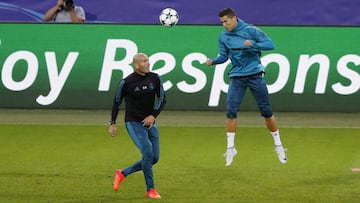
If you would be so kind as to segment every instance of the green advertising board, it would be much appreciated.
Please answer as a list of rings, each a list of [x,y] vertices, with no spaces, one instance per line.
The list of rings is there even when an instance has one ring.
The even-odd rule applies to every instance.
[[[0,72],[1,76],[0,89],[0,108],[63,108],[104,109],[111,108],[114,95],[118,84],[121,79],[132,72],[132,56],[137,52],[144,52],[149,56],[152,70],[162,77],[168,101],[166,109],[177,110],[225,110],[228,79],[227,74],[230,67],[229,62],[215,66],[209,67],[205,64],[206,59],[218,55],[217,38],[223,28],[219,26],[194,26],[178,25],[172,28],[166,28],[159,25],[78,24],[32,24],[4,23],[0,25]],[[272,51],[263,51],[262,62],[266,69],[266,78],[274,111],[317,111],[360,112],[359,100],[360,96],[360,27],[301,27],[264,26],[259,27],[266,32],[276,45],[276,49]],[[241,106],[241,110],[257,110],[252,97],[249,93]]]

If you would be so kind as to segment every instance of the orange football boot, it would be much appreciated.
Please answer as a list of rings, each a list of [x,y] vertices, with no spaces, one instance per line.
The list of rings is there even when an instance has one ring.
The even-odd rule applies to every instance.
[[[113,185],[114,191],[118,191],[120,183],[125,179],[125,177],[123,173],[122,174],[122,170],[119,169],[115,171],[115,177],[113,183]]]
[[[157,191],[156,189],[150,189],[146,192],[146,196],[147,198],[156,199],[160,199],[161,197]]]

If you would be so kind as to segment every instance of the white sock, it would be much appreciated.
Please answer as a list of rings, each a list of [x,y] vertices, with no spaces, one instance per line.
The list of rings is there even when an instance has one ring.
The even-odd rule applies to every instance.
[[[227,137],[227,148],[235,147],[234,146],[235,132],[228,132],[226,133]]]
[[[282,144],[280,137],[280,134],[278,129],[277,131],[273,132],[271,132],[272,138],[273,136],[274,144],[274,145],[279,146],[283,145]]]

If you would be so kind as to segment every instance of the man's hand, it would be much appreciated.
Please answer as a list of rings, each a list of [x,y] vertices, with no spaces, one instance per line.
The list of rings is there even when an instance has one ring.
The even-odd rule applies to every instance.
[[[116,124],[111,124],[109,128],[109,131],[108,131],[111,136],[114,137],[115,137],[117,133],[117,129],[115,125]]]
[[[248,47],[252,46],[252,44],[251,40],[246,40],[244,43],[244,45]]]
[[[57,5],[55,6],[60,7],[64,5],[64,0],[58,0],[57,3]]]
[[[206,62],[208,66],[214,65],[213,64],[213,60],[212,60],[208,58]]]
[[[142,122],[144,127],[145,126],[148,127],[150,129],[153,125],[155,121],[155,117],[152,115],[147,116]]]

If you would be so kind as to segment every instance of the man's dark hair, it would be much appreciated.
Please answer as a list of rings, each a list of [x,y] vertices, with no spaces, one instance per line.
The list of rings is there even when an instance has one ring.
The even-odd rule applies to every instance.
[[[220,17],[229,16],[227,17],[231,18],[235,16],[237,16],[236,12],[231,8],[226,8],[222,10],[218,13],[219,18]]]
[[[74,4],[73,0],[64,0],[64,6],[68,8],[72,7]]]

